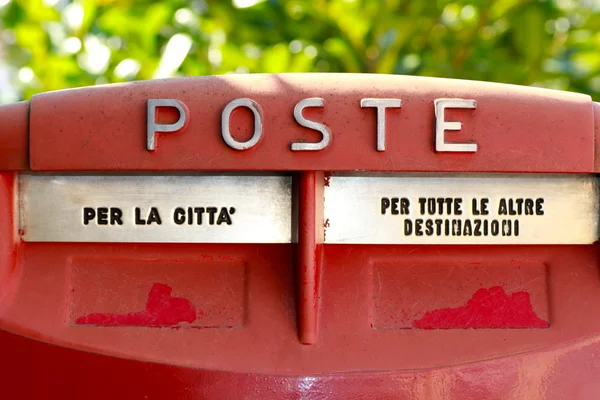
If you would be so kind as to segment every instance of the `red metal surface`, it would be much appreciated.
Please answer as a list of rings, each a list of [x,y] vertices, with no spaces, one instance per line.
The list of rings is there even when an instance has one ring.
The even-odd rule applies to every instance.
[[[453,308],[442,308],[429,311],[422,317],[411,324],[416,328],[427,329],[454,329],[519,328],[549,328],[548,321],[539,318],[531,305],[529,292],[519,291],[508,295],[502,286],[494,286],[494,287],[478,289],[469,300],[466,305]]]
[[[394,329],[411,328],[432,329],[475,328],[479,329],[494,328],[548,328],[550,316],[549,310],[548,269],[544,263],[513,260],[509,263],[503,262],[477,261],[453,263],[445,263],[440,260],[421,262],[409,259],[402,263],[397,260],[374,263],[372,273],[372,287],[377,288],[372,297],[373,306],[372,325],[375,329]],[[452,300],[441,293],[455,293]]]
[[[285,75],[281,76],[215,77],[137,83],[37,95],[32,102],[0,107],[0,211],[0,329],[46,342],[42,343],[0,332],[0,394],[10,399],[29,398],[278,398],[471,398],[594,399],[600,397],[600,273],[600,244],[576,246],[447,246],[323,245],[327,224],[322,215],[322,187],[328,183],[328,170],[588,173],[598,171],[600,109],[588,96],[475,82],[364,75]],[[298,214],[298,244],[247,244],[21,243],[16,230],[15,172],[30,168],[35,171],[214,170],[294,170],[294,199]],[[264,114],[264,136],[255,148],[242,152],[227,147],[220,135],[220,114],[225,104],[238,96],[257,100]],[[444,96],[477,99],[476,110],[449,110],[447,119],[463,121],[463,130],[446,135],[449,141],[478,143],[478,153],[435,153],[433,100]],[[159,135],[156,151],[146,151],[146,99],[175,97],[189,109],[189,123],[179,132]],[[304,110],[305,117],[328,124],[333,136],[330,146],[322,151],[291,152],[290,142],[319,140],[319,134],[295,124],[292,111],[299,99],[318,96],[325,100],[325,107]],[[359,108],[361,97],[401,98],[403,108],[388,110],[386,152],[376,152],[375,110]],[[248,140],[252,114],[239,109],[233,116],[231,130],[238,141]],[[158,122],[171,123],[179,117],[167,108],[159,111]]]
[[[330,374],[324,375],[290,376],[243,374],[202,370],[116,358],[62,348],[0,332],[0,351],[2,358],[0,365],[0,383],[3,397],[9,399],[110,399],[121,400],[204,399],[208,400],[249,399],[377,399],[412,400],[447,399],[468,400],[491,399],[538,399],[543,400],[566,399],[597,399],[600,392],[600,338],[594,337],[507,358],[493,358],[478,363],[417,370]]]
[[[321,274],[324,224],[322,212],[323,208],[323,189],[324,179],[322,173],[308,171],[300,174],[298,188],[299,201],[298,256],[297,300],[298,304],[298,329],[300,341],[305,344],[312,344],[316,342],[318,337],[318,324],[320,289],[320,280]]]
[[[0,315],[10,303],[17,292],[22,271],[22,265],[19,250],[20,246],[20,242],[16,228],[17,224],[18,212],[16,208],[16,174],[13,172],[0,173],[0,209],[2,213],[2,219],[0,219]]]
[[[600,300],[599,245],[579,246],[427,246],[325,245],[323,251],[319,296],[319,339],[310,346],[302,345],[297,336],[294,257],[291,245],[241,245],[69,244],[23,243],[24,257],[19,289],[12,301],[5,306],[0,321],[3,329],[65,346],[128,358],[198,368],[262,374],[291,375],[418,369],[469,363],[543,349],[600,334],[600,314],[593,311]],[[410,312],[409,321],[418,320],[436,309],[464,307],[479,289],[501,286],[508,295],[527,291],[531,302],[521,303],[523,312],[533,310],[538,317],[549,322],[550,328],[506,329],[420,329],[402,324],[403,313]],[[172,296],[187,299],[199,310],[212,311],[214,320],[203,327],[202,320],[160,328],[129,326],[107,327],[77,324],[77,318],[94,313],[136,313],[145,309],[150,289],[154,283],[166,284],[173,289]],[[415,283],[420,281],[432,287],[427,297]],[[389,314],[400,321],[396,324],[384,324]],[[418,303],[404,293],[412,287]],[[387,278],[390,286],[383,286],[377,275]],[[461,290],[465,274],[473,278]],[[402,277],[407,283],[403,286],[394,277]],[[471,318],[482,318],[474,309]],[[235,267],[246,269],[242,276]],[[239,261],[221,260],[223,256]],[[402,307],[393,306],[406,301]]]
[[[75,324],[80,325],[105,326],[131,326],[154,327],[174,327],[181,323],[192,323],[196,321],[197,317],[197,311],[194,305],[188,300],[184,298],[172,296],[172,288],[166,284],[154,283],[151,288],[146,301],[146,305],[144,311],[136,311],[123,314],[115,313],[94,313],[86,314],[75,319]]]
[[[594,149],[595,161],[595,165],[594,172],[600,172],[600,103],[594,101],[593,105],[594,115],[594,140],[595,145]]]
[[[30,101],[0,106],[1,131],[0,134],[0,171],[16,171],[29,169],[29,117]]]
[[[36,95],[31,102],[31,169],[36,170],[334,170],[407,171],[593,172],[594,168],[594,117],[591,98],[585,95],[531,88],[478,82],[395,76],[354,74],[286,74],[280,75],[235,75],[152,81],[80,89]],[[236,98],[252,98],[263,110],[263,137],[256,146],[246,151],[230,149],[221,138],[221,113],[226,104]],[[146,151],[146,103],[149,98],[173,98],[183,102],[190,110],[189,126],[179,132],[159,135],[157,151]],[[474,141],[479,145],[478,153],[434,153],[434,99],[449,98],[477,99],[477,110],[447,110],[447,119],[463,121],[462,131],[447,133],[448,142]],[[327,124],[332,134],[331,144],[323,151],[290,151],[290,143],[299,141],[314,142],[321,140],[318,132],[302,127],[294,121],[293,110],[297,102],[308,97],[323,97],[325,104],[323,108],[306,108],[305,117]],[[402,109],[388,109],[386,151],[376,152],[376,117],[374,109],[360,107],[360,99],[369,97],[402,99]],[[231,128],[234,136],[244,141],[249,139],[252,127],[251,114],[237,109],[232,117]]]
[[[245,260],[241,257],[204,255],[195,259],[174,258],[170,261],[157,258],[151,261],[143,257],[136,260],[117,258],[73,259],[68,272],[70,302],[68,316],[71,325],[108,326],[170,327],[174,329],[227,328],[243,327],[245,320],[245,303],[246,271]],[[138,273],[140,269],[144,270],[143,274]]]

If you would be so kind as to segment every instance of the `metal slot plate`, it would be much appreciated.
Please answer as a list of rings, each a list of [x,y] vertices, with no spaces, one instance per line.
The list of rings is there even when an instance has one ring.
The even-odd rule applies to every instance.
[[[220,175],[192,176],[122,176],[25,174],[20,176],[19,188],[20,214],[20,230],[23,240],[33,242],[137,242],[240,243],[289,243],[292,237],[291,200],[291,176],[242,176]]]
[[[375,176],[359,176],[333,175],[325,189],[325,207],[326,243],[371,244],[586,244],[595,242],[598,238],[598,190],[596,177],[589,175],[526,175],[522,174],[420,175],[401,176],[380,174]],[[487,214],[482,213],[482,208],[487,209]]]
[[[355,244],[588,244],[598,240],[598,179],[591,175],[457,174],[412,174],[342,175],[330,176],[324,192],[325,242]],[[156,176],[23,174],[20,178],[20,232],[24,241],[88,242],[290,243],[295,235],[293,220],[291,177],[270,175],[162,175]]]

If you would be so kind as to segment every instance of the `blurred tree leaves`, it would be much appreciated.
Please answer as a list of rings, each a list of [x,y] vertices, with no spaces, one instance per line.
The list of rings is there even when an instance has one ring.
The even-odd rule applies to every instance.
[[[409,74],[493,81],[546,87],[588,93],[600,101],[600,0],[301,0],[165,0],[0,0],[0,57],[13,83],[12,99],[4,89],[1,102],[30,97],[37,92],[104,83],[175,76],[255,72],[359,72]]]

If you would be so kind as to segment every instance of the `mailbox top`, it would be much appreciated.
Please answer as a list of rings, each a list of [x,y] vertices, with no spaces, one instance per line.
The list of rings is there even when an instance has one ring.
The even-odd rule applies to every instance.
[[[2,147],[1,169],[27,169],[40,171],[181,170],[278,170],[467,172],[548,172],[587,173],[595,171],[595,145],[600,127],[600,106],[585,95],[527,87],[460,80],[365,74],[284,74],[280,75],[236,75],[171,79],[92,87],[38,94],[31,101],[0,107],[2,125],[0,141],[12,144]]]

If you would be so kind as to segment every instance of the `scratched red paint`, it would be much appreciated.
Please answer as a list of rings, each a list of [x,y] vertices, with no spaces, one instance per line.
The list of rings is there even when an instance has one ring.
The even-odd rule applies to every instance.
[[[501,286],[495,286],[488,289],[484,288],[478,290],[472,297],[465,306],[454,308],[446,308],[429,311],[420,319],[413,321],[413,326],[417,328],[428,329],[475,328],[549,328],[549,323],[536,315],[531,303],[529,293],[521,291],[508,295]]]
[[[171,297],[172,288],[166,284],[154,283],[149,293],[145,310],[141,311],[124,314],[102,313],[94,313],[82,316],[76,319],[76,324],[85,325],[116,326],[132,326],[159,327],[174,326],[182,322],[193,323],[196,319],[196,308],[190,301],[184,298],[176,297]]]
[[[325,187],[329,187],[330,185],[330,181],[332,173],[330,172],[324,172],[324,185]]]

